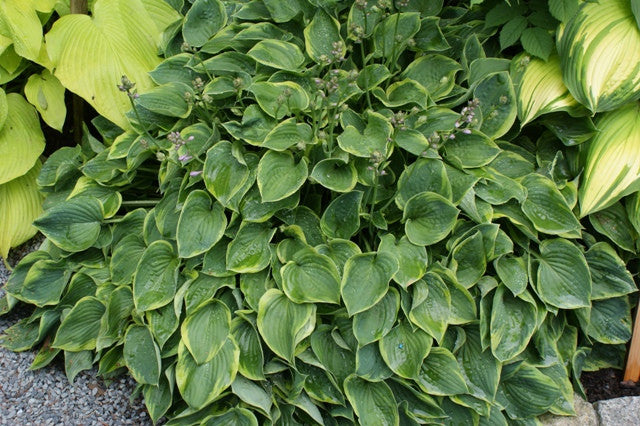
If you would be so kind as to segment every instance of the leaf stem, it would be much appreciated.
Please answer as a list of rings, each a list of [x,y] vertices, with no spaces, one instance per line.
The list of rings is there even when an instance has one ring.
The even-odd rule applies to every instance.
[[[161,200],[157,199],[159,200],[138,200],[122,201],[121,205],[124,206],[154,206],[158,204]]]

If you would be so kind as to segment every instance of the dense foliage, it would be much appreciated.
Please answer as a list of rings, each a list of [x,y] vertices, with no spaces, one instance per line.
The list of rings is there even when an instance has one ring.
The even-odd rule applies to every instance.
[[[0,305],[4,313],[20,301],[37,306],[31,316],[7,330],[0,343],[13,350],[26,350],[42,343],[32,368],[42,368],[62,353],[70,379],[95,363],[106,378],[127,370],[139,383],[152,419],[169,416],[169,424],[483,424],[531,424],[544,412],[571,416],[581,371],[620,365],[631,330],[629,294],[637,289],[627,265],[636,254],[638,196],[621,199],[635,189],[637,168],[616,160],[637,161],[615,143],[631,146],[638,140],[638,81],[634,66],[618,67],[616,61],[591,63],[605,48],[589,26],[601,7],[633,33],[623,42],[638,48],[640,35],[629,4],[621,0],[594,2],[529,2],[472,1],[473,6],[424,0],[286,0],[222,1],[96,0],[92,17],[72,17],[51,30],[59,35],[91,23],[106,31],[111,14],[145,10],[168,17],[160,46],[165,57],[146,78],[142,71],[110,81],[119,68],[90,77],[94,88],[121,96],[114,104],[95,102],[104,117],[94,121],[102,141],[87,133],[84,145],[60,149],[45,162],[37,182],[47,195],[45,213],[34,224],[48,239],[16,267]],[[67,53],[58,55],[55,73],[74,92],[88,87]],[[115,39],[143,34],[134,19],[127,19],[110,34]],[[517,37],[505,35],[515,15],[525,20]],[[102,67],[108,44],[96,50],[96,67]],[[122,48],[124,66],[136,53],[134,48]],[[172,22],[173,11],[185,17]]]

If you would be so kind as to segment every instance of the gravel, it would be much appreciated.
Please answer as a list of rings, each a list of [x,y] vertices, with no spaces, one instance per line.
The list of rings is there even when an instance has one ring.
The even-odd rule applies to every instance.
[[[95,369],[84,371],[77,375],[72,385],[67,379],[62,361],[55,361],[44,368],[34,371],[27,370],[34,359],[35,352],[31,351],[16,353],[0,348],[0,425],[152,425],[140,397],[131,403],[129,399],[135,388],[135,382],[130,376],[121,376],[112,380],[108,385],[98,376]],[[37,238],[13,250],[8,259],[11,265],[15,265],[19,259],[39,246],[41,239]],[[0,318],[0,335],[8,327],[28,314],[23,310],[16,309],[8,315]],[[8,280],[9,272],[0,258],[0,286]],[[4,294],[0,288],[0,297]]]

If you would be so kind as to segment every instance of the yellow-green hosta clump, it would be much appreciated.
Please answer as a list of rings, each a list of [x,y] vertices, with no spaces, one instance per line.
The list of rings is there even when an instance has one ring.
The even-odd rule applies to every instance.
[[[552,56],[546,61],[523,54],[518,57],[514,58],[511,65],[511,74],[517,94],[518,117],[522,126],[543,114],[558,111],[575,111],[580,105],[569,92],[562,79],[562,72],[560,66],[560,59],[556,56]]]
[[[637,25],[628,0],[601,0],[597,2],[584,2],[572,19],[559,28],[557,46],[561,62],[564,81],[572,95],[581,103],[594,112],[611,111],[630,101],[640,98],[640,30]]]
[[[584,176],[579,195],[582,216],[602,209],[610,205],[623,196],[639,189],[640,177],[640,105],[636,102],[622,108],[607,113],[600,116],[596,123],[599,132],[589,144],[585,162]]]

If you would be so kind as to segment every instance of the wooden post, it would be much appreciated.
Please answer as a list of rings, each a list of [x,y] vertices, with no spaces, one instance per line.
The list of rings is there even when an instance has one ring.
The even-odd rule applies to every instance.
[[[635,383],[639,381],[640,377],[640,302],[639,305],[636,309],[636,313],[632,337],[628,355],[624,378],[624,383],[627,385],[635,385]]]
[[[84,115],[84,102],[82,98],[74,94],[72,98],[73,120],[73,135],[74,143],[78,145],[82,142]],[[72,14],[88,14],[88,0],[71,0],[70,5],[70,10]]]

